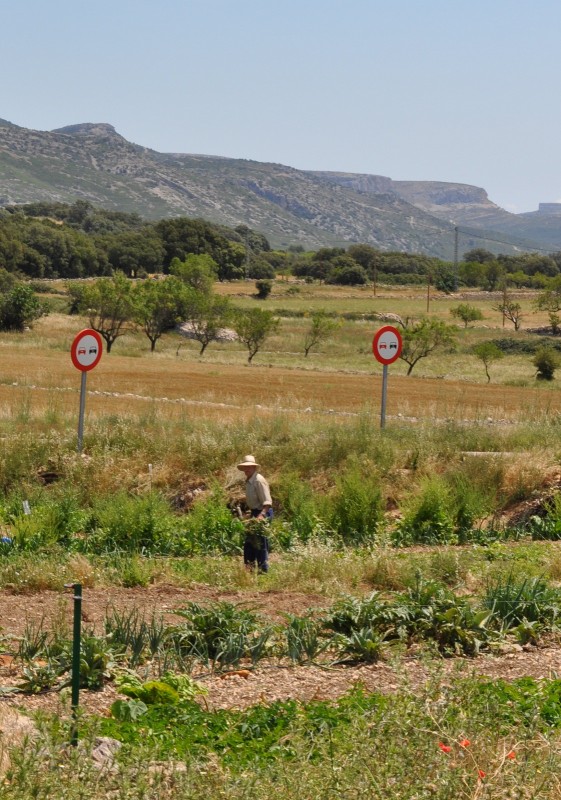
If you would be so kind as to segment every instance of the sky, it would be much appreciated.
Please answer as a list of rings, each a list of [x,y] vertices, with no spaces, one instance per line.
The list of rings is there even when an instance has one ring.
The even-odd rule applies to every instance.
[[[109,122],[126,139],[162,152],[200,153],[280,163],[300,169],[341,171],[384,175],[396,180],[427,180],[466,183],[485,188],[493,202],[514,213],[536,210],[539,202],[561,202],[561,106],[558,89],[561,72],[561,2],[557,0],[150,0],[99,0],[85,4],[75,0],[0,0],[0,117],[24,127],[45,130],[83,122]]]

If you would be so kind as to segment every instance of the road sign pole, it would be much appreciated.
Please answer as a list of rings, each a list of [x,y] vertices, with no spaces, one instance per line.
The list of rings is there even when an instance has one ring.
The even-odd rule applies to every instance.
[[[400,333],[394,326],[383,326],[374,335],[372,347],[374,356],[378,362],[383,365],[382,391],[381,410],[381,418],[380,427],[385,429],[388,370],[388,365],[395,362],[400,356],[402,351],[402,338]]]
[[[71,358],[73,365],[82,372],[81,382],[80,401],[78,427],[78,435],[77,450],[80,455],[82,451],[86,393],[86,378],[87,372],[94,368],[99,362],[102,355],[102,342],[100,334],[96,331],[92,329],[85,329],[76,335],[71,347]]]
[[[381,412],[381,418],[380,427],[385,429],[386,405],[387,390],[388,368],[388,364],[383,364],[382,387]]]
[[[78,431],[78,437],[77,450],[80,455],[82,453],[83,437],[86,393],[86,386],[87,372],[82,370],[81,379],[80,404],[79,412]]]

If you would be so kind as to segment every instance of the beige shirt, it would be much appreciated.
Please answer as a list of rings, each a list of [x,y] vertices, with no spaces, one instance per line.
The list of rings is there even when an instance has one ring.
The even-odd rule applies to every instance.
[[[256,471],[247,481],[245,485],[246,498],[249,508],[253,510],[258,509],[260,512],[265,505],[272,506],[272,502],[268,483],[264,477]]]

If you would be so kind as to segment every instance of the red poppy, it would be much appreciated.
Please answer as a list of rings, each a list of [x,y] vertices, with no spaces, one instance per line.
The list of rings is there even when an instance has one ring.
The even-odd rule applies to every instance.
[[[452,748],[453,747],[443,744],[445,743],[440,742],[439,741],[438,746],[442,751],[443,752],[447,754],[451,752]]]
[[[512,760],[516,759],[516,752],[512,750],[510,752],[506,754],[506,758]]]
[[[470,740],[466,739],[464,739],[459,742],[459,746],[463,748],[466,748],[470,746]]]
[[[485,778],[486,774],[483,770],[479,769],[478,772],[478,779],[481,780]]]

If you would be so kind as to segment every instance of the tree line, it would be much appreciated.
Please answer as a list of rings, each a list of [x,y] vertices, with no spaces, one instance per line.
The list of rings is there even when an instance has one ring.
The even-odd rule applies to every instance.
[[[84,201],[78,201],[72,205],[45,203],[6,207],[0,211],[0,266],[10,272],[37,279],[98,277],[113,274],[117,269],[129,277],[143,277],[152,273],[168,273],[172,261],[177,258],[183,261],[188,254],[209,255],[217,265],[217,278],[222,281],[247,277],[256,279],[274,277],[274,268],[260,256],[271,249],[269,243],[263,235],[242,225],[232,229],[202,220],[183,217],[161,220],[155,223],[143,221],[138,215],[99,209]]]
[[[306,252],[298,245],[282,250],[273,250],[263,234],[244,225],[230,228],[203,220],[179,217],[149,223],[136,214],[104,210],[84,201],[77,201],[73,204],[38,202],[20,206],[8,206],[0,210],[0,266],[9,272],[30,278],[82,278],[108,276],[117,271],[134,278],[156,273],[169,274],[173,259],[184,261],[188,255],[208,255],[217,265],[216,277],[219,281],[242,279],[269,280],[280,274],[290,274],[307,280],[343,285],[358,285],[377,282],[401,284],[430,282],[439,290],[450,292],[459,287],[479,287],[490,291],[497,290],[506,279],[511,286],[544,289],[548,280],[561,273],[561,252],[546,255],[534,253],[497,256],[481,247],[465,252],[458,265],[421,254],[378,250],[370,245],[354,244],[347,247],[323,247],[314,252]]]

